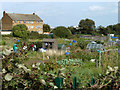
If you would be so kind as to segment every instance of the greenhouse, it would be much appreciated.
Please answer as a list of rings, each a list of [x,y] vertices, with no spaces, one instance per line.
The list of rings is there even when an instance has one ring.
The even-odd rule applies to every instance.
[[[97,44],[97,43],[93,41],[89,43],[88,44],[86,48],[87,50],[94,51],[98,50],[103,49],[103,45],[101,44]]]

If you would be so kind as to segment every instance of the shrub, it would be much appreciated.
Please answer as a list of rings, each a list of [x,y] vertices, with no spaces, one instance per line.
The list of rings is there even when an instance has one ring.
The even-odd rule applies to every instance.
[[[86,49],[86,47],[88,43],[89,42],[83,41],[79,41],[77,44],[77,46],[81,48],[82,49]]]
[[[45,32],[49,32],[50,30],[50,26],[48,24],[44,24],[43,27],[43,31]]]
[[[40,35],[39,34],[38,32],[34,31],[32,31],[29,36],[30,39],[38,39]]]
[[[3,40],[2,43],[2,45],[7,45],[6,41]]]
[[[61,26],[58,26],[60,27],[55,27],[57,28],[53,29],[52,33],[53,31],[53,35],[54,33],[57,37],[64,38],[69,38],[71,34],[71,31],[65,27]]]
[[[40,34],[39,37],[40,39],[47,38],[52,38],[48,35],[44,34]]]
[[[12,28],[13,32],[13,36],[23,38],[27,38],[29,34],[29,32],[28,30],[27,32],[28,28],[25,24],[18,24],[16,25]]]

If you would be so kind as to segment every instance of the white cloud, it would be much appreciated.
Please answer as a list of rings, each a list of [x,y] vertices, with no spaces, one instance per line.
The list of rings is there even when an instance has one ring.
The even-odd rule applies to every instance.
[[[91,6],[90,5],[89,10],[94,11],[100,11],[104,9],[104,7],[100,6]]]

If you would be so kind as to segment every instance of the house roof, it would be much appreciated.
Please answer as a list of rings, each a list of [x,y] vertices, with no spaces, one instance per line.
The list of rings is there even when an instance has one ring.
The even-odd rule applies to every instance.
[[[35,14],[19,14],[11,13],[7,13],[9,17],[13,20],[29,20],[38,21],[42,20],[40,17]]]

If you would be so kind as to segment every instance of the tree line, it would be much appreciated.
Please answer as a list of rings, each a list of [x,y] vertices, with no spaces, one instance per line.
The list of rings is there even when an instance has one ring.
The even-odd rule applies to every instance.
[[[119,36],[120,34],[120,25],[119,23],[114,25],[110,25],[106,27],[101,26],[101,25],[97,27],[95,25],[95,21],[94,21],[90,19],[84,19],[80,20],[80,21],[77,27],[69,26],[71,27],[59,26],[53,29],[51,29],[50,25],[46,24],[43,25],[43,32],[50,32],[54,34],[54,37],[67,38],[68,38],[72,35],[79,34],[96,35],[103,35],[101,34],[105,35],[110,34],[114,34]],[[28,37],[29,34],[32,38],[33,35],[33,38],[39,35],[38,32],[33,32],[31,33],[26,30],[28,29],[27,26],[23,25],[17,25],[13,27],[13,34],[14,36],[23,37]]]

